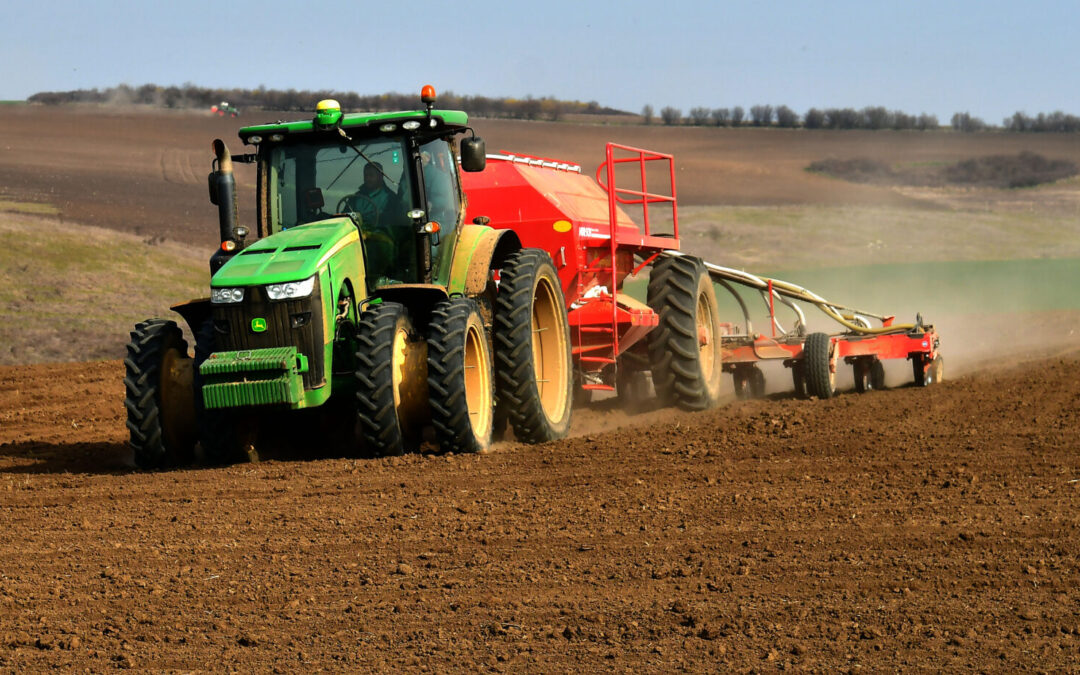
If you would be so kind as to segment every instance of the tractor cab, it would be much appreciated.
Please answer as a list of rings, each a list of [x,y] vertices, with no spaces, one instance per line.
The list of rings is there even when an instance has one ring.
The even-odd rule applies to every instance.
[[[453,138],[467,129],[465,113],[431,110],[375,114],[342,114],[336,101],[320,101],[311,121],[254,126],[240,130],[242,140],[257,147],[259,235],[266,236],[337,217],[349,217],[360,233],[371,288],[397,284],[438,283],[449,276],[450,256],[441,253],[452,250],[465,211]]]

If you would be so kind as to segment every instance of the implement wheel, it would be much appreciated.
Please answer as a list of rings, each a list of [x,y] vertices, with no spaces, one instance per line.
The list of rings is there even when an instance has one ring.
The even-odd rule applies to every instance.
[[[721,372],[720,329],[717,303],[712,283],[701,260],[686,256],[661,258],[652,268],[647,291],[647,303],[659,316],[659,326],[649,333],[648,347],[657,397],[666,405],[674,404],[688,410],[701,410],[715,406],[719,401],[721,386]]]
[[[915,386],[923,387],[944,381],[944,368],[943,359],[940,354],[927,364],[927,359],[921,354],[913,357],[912,360],[914,379]]]
[[[489,447],[492,435],[494,414],[493,372],[490,349],[477,304],[471,299],[455,298],[439,303],[433,310],[428,334],[427,379],[432,422],[437,439],[443,452],[483,452]]]
[[[797,361],[791,367],[793,383],[793,389],[795,397],[801,399],[808,398],[805,362]]]
[[[740,400],[748,400],[761,398],[765,395],[766,383],[763,371],[757,366],[751,365],[736,368],[732,374],[736,398]]]
[[[407,311],[403,305],[390,301],[370,306],[361,316],[357,326],[356,378],[357,413],[365,448],[378,455],[400,455],[418,445],[415,430],[420,426],[426,387],[425,356],[423,342],[417,339]]]
[[[880,390],[885,388],[885,376],[883,362],[875,356],[857,359],[853,365],[855,389],[858,394],[873,390]]]
[[[195,415],[192,360],[180,329],[175,322],[162,319],[152,319],[138,324],[132,332],[125,360],[125,378],[127,421],[135,464],[146,470],[188,464],[192,461],[195,441],[194,422]]]
[[[500,281],[494,311],[492,334],[498,403],[501,415],[505,413],[517,439],[531,443],[539,443],[565,437],[569,433],[572,410],[573,375],[566,305],[559,278],[549,255],[540,249],[524,249],[512,255],[500,271]]]
[[[835,374],[832,361],[833,344],[828,334],[819,332],[810,334],[805,341],[803,348],[806,378],[807,395],[824,399],[831,398],[835,393]]]

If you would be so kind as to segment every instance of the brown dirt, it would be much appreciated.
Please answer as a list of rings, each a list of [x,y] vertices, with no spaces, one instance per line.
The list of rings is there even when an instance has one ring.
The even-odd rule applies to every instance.
[[[1027,151],[1080,163],[1080,134],[989,134],[693,128],[533,122],[479,119],[473,125],[486,140],[489,151],[506,150],[580,163],[591,176],[603,156],[605,140],[672,153],[677,158],[677,183],[680,205],[774,205],[801,204],[939,207],[938,200],[894,188],[853,184],[804,171],[812,161],[828,158],[872,157],[886,163],[953,162],[974,157]],[[125,111],[105,108],[47,108],[39,106],[2,106],[0,112],[0,193],[57,205],[64,218],[91,225],[211,247],[216,243],[217,216],[207,197],[206,176],[211,166],[210,140],[224,138],[235,153],[243,150],[235,134],[241,125],[297,118],[297,113],[255,113],[238,120],[188,112]],[[254,222],[254,170],[248,166],[237,166],[242,222]]]
[[[0,670],[139,668],[157,670],[402,670],[629,671],[811,669],[1074,670],[1080,651],[1078,537],[1080,354],[1073,313],[978,320],[942,328],[950,371],[975,373],[926,390],[906,388],[820,401],[773,400],[739,403],[696,416],[662,409],[631,417],[606,401],[576,414],[573,438],[541,446],[501,443],[491,455],[313,459],[316,449],[255,464],[154,473],[131,470],[124,425],[122,367],[119,362],[0,367]],[[216,213],[205,197],[210,138],[234,140],[238,121],[191,114],[79,111],[0,106],[0,196],[56,204],[65,220],[210,247],[215,241]],[[581,162],[592,172],[606,139],[673,152],[679,159],[679,193],[682,204],[876,204],[940,208],[943,196],[834,181],[802,170],[815,158],[871,156],[890,162],[936,162],[1025,150],[1080,161],[1080,135],[932,134],[645,128],[478,120],[492,152],[501,148]],[[1076,209],[1075,185],[995,198],[1061,200],[1061,209]],[[1035,353],[1042,359],[1005,368],[999,355]],[[964,208],[985,199],[984,192],[948,196]],[[251,208],[252,176],[241,174],[241,200]]]
[[[485,456],[420,456],[375,460],[267,461],[223,468],[144,473],[127,468],[119,362],[0,367],[0,669],[17,671],[125,666],[157,670],[239,669],[267,671],[483,670],[487,671],[857,669],[1075,670],[1080,653],[1079,522],[1080,351],[920,389],[907,388],[819,401],[776,400],[740,403],[702,414],[654,413],[649,425],[538,446],[504,444]],[[578,420],[590,425],[607,414],[596,409]]]

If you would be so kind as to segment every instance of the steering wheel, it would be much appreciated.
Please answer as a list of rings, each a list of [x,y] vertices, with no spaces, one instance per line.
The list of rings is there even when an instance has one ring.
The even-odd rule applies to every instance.
[[[380,215],[378,207],[371,198],[359,193],[354,194],[343,198],[337,204],[336,213],[358,212],[364,222],[375,226],[379,221]],[[350,201],[359,199],[364,201],[355,209],[349,209]],[[373,213],[374,217],[369,220],[366,216],[367,213]]]

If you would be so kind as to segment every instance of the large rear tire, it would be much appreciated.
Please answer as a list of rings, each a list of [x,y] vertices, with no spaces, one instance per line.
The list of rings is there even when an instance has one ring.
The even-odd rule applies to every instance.
[[[418,445],[418,411],[422,408],[425,395],[426,379],[423,345],[417,338],[407,311],[403,305],[390,301],[370,306],[361,316],[357,328],[356,372],[358,412],[362,438],[366,449],[378,455],[400,455]]]
[[[428,338],[428,389],[432,424],[441,449],[445,452],[484,452],[490,447],[494,416],[493,370],[491,352],[477,304],[468,298],[456,298],[439,303],[432,312]]]
[[[127,421],[136,466],[145,469],[156,469],[192,463],[195,443],[193,369],[186,342],[178,325],[170,320],[152,319],[138,324],[132,332],[125,360],[125,378]]]
[[[687,256],[661,258],[652,268],[647,293],[647,303],[659,316],[659,324],[649,335],[648,345],[655,389],[659,400],[666,405],[674,404],[688,410],[702,410],[718,405],[721,388],[721,330],[715,293],[711,280],[701,260]]]
[[[517,439],[531,443],[539,443],[565,437],[569,433],[573,404],[573,373],[567,310],[559,278],[549,255],[540,249],[525,249],[510,256],[500,271],[500,282],[494,310],[492,334],[498,403],[501,413],[506,415]]]
[[[835,373],[832,366],[832,354],[833,346],[829,334],[819,332],[808,335],[803,346],[807,394],[821,399],[831,398],[835,393]]]

